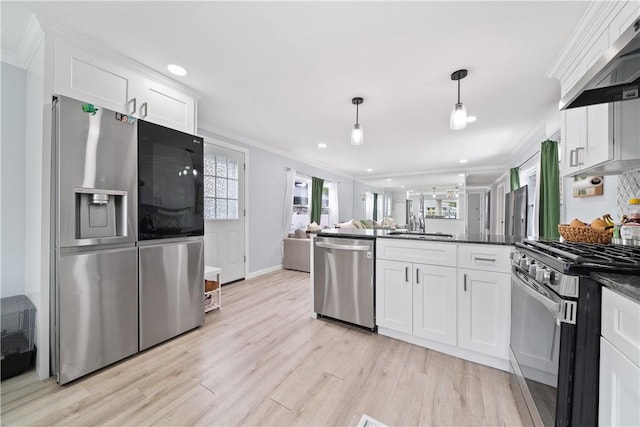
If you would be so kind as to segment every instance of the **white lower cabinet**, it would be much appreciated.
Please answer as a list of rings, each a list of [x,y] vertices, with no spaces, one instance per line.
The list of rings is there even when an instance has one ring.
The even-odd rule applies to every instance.
[[[386,260],[377,260],[376,265],[376,322],[378,326],[384,327],[401,332],[412,333],[412,284],[413,280],[412,273],[412,264],[403,262]]]
[[[509,366],[508,357],[510,322],[510,304],[511,292],[509,266],[510,247],[497,245],[461,244],[407,241],[396,239],[377,239],[376,278],[376,321],[379,333],[469,360],[506,370]],[[424,258],[428,263],[414,262]]]
[[[463,269],[458,269],[458,346],[464,348],[504,359],[508,358],[509,337],[510,329],[510,312],[511,290],[509,274],[490,271]]]
[[[452,267],[437,266],[386,260],[378,260],[376,270],[376,311],[377,325],[397,331],[453,345],[456,345],[456,292],[455,285],[456,269]]]
[[[417,264],[413,264],[414,273],[413,296],[413,335],[456,346],[456,334],[457,314],[456,291],[455,287],[456,269],[452,267]]]
[[[640,426],[640,368],[609,343],[606,339],[601,337],[599,408],[599,426]]]
[[[607,288],[602,289],[602,317],[600,347],[599,416],[599,426],[640,426],[640,304]]]

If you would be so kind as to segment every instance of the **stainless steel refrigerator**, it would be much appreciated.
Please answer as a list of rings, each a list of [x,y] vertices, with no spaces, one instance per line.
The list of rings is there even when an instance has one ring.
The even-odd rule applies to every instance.
[[[508,236],[526,237],[528,228],[528,186],[524,185],[510,192],[505,195],[505,227],[504,234]]]
[[[58,383],[63,384],[138,352],[138,251],[136,246],[137,230],[137,125],[127,116],[59,95],[54,102],[53,112],[54,176],[54,264],[52,294],[52,364]]]
[[[139,334],[140,351],[146,349],[196,327],[204,323],[204,178],[203,139],[198,137],[141,120],[138,123],[139,225],[138,229],[139,263]],[[223,198],[218,203],[227,201]]]

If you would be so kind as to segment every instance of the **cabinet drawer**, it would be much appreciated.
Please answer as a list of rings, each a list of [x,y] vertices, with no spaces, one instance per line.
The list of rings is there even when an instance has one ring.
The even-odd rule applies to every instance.
[[[458,267],[463,268],[509,273],[511,270],[510,251],[513,249],[509,246],[474,244],[458,245]]]
[[[382,239],[377,239],[376,248],[376,258],[381,259],[420,263],[434,265],[451,266],[456,267],[456,244],[444,242],[426,242],[398,239]]]
[[[635,364],[640,366],[640,304],[633,301],[614,292],[607,288],[603,288],[602,301],[602,325],[601,334],[605,338]]]

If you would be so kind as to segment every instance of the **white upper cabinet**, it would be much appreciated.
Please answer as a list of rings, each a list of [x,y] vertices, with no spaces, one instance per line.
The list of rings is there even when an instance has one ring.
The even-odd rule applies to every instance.
[[[62,40],[58,39],[55,45],[55,68],[54,93],[66,96],[91,103],[119,112],[128,114],[132,112],[127,105],[132,98],[132,87],[136,86],[136,76],[124,67],[120,66],[84,51],[69,44]]]
[[[182,91],[170,85],[152,79],[111,59],[107,59],[85,48],[76,46],[62,39],[57,39],[55,46],[55,65],[54,92],[123,113],[174,129],[193,134],[196,133],[196,98],[186,91]]]
[[[562,172],[564,176],[610,174],[619,173],[640,167],[640,99],[636,99],[605,104],[601,104],[571,109],[563,111],[562,136],[564,150]]]
[[[195,133],[195,100],[191,97],[172,88],[161,85],[149,79],[141,79],[141,85],[136,87],[135,94],[140,97],[138,102],[139,108],[138,117],[148,121],[163,125],[171,128],[191,133]]]
[[[593,2],[587,10],[582,21],[578,25],[572,37],[561,54],[550,72],[550,76],[559,79],[561,86],[561,97],[564,97],[587,72],[601,56],[640,16],[640,2],[635,1],[605,2]]]

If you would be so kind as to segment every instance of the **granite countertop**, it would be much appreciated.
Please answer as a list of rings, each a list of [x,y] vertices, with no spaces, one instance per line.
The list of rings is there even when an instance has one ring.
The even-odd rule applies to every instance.
[[[609,273],[591,273],[592,278],[603,285],[632,300],[640,304],[640,276],[628,275]]]
[[[318,232],[317,236],[332,237],[367,238],[371,239],[380,238],[388,238],[412,240],[429,241],[463,243],[498,244],[496,245],[512,245],[525,239],[520,237],[497,235],[488,235],[484,236],[468,234],[444,234],[440,236],[434,234],[428,235],[414,234],[410,233],[402,234],[393,234],[396,233],[403,233],[396,230],[386,229],[326,229]]]

